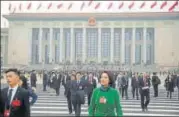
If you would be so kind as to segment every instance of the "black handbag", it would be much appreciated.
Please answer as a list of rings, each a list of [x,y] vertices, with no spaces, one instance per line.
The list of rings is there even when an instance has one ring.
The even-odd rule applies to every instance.
[[[78,90],[77,93],[77,99],[79,100],[80,104],[85,104],[85,94],[84,90]]]

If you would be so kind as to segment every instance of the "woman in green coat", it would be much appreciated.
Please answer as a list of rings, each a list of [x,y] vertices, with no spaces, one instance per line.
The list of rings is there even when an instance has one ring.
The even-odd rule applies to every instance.
[[[115,89],[110,86],[113,82],[114,83],[112,78],[108,72],[105,71],[101,73],[100,79],[101,87],[97,88],[94,90],[91,98],[91,102],[88,110],[89,114],[89,116],[123,116],[122,108],[120,103],[120,99],[119,92]]]

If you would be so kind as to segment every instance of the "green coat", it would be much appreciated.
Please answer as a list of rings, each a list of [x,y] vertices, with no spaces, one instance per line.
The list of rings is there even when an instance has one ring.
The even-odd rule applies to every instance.
[[[88,110],[89,114],[89,116],[123,116],[122,108],[121,108],[119,92],[115,89],[113,88],[109,88],[108,91],[103,91],[99,88],[96,88],[93,92],[91,99],[91,102]],[[101,97],[105,97],[106,99],[106,103],[104,104],[99,103],[100,96]]]

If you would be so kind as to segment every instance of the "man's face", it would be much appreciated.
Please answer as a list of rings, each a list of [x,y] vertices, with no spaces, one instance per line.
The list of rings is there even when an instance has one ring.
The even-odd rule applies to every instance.
[[[72,74],[75,75],[76,73],[76,71],[72,71]]]
[[[7,82],[10,86],[14,86],[18,84],[19,82],[19,77],[16,73],[12,72],[8,72],[6,75]]]
[[[147,74],[145,72],[143,75],[144,78],[147,78]]]
[[[81,74],[77,73],[79,74],[76,74],[77,81],[78,80],[82,79],[81,78]]]
[[[93,74],[90,73],[89,76],[91,79],[93,76]]]

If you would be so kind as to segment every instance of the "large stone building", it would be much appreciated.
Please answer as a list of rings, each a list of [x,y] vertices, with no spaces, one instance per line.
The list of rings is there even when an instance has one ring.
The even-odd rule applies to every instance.
[[[1,50],[0,48],[1,52],[1,65],[7,64],[8,54],[8,28],[2,28],[1,31]]]
[[[18,64],[38,64],[43,63],[47,64],[54,63],[61,63],[67,61],[74,63],[78,61],[85,63],[95,62],[98,63],[102,63],[106,61],[109,63],[118,63],[127,65],[142,64],[151,64],[176,66],[178,64],[179,60],[179,12],[154,12],[146,13],[34,13],[17,13],[3,16],[9,21],[9,29],[8,54],[8,64],[13,64],[14,58]]]

